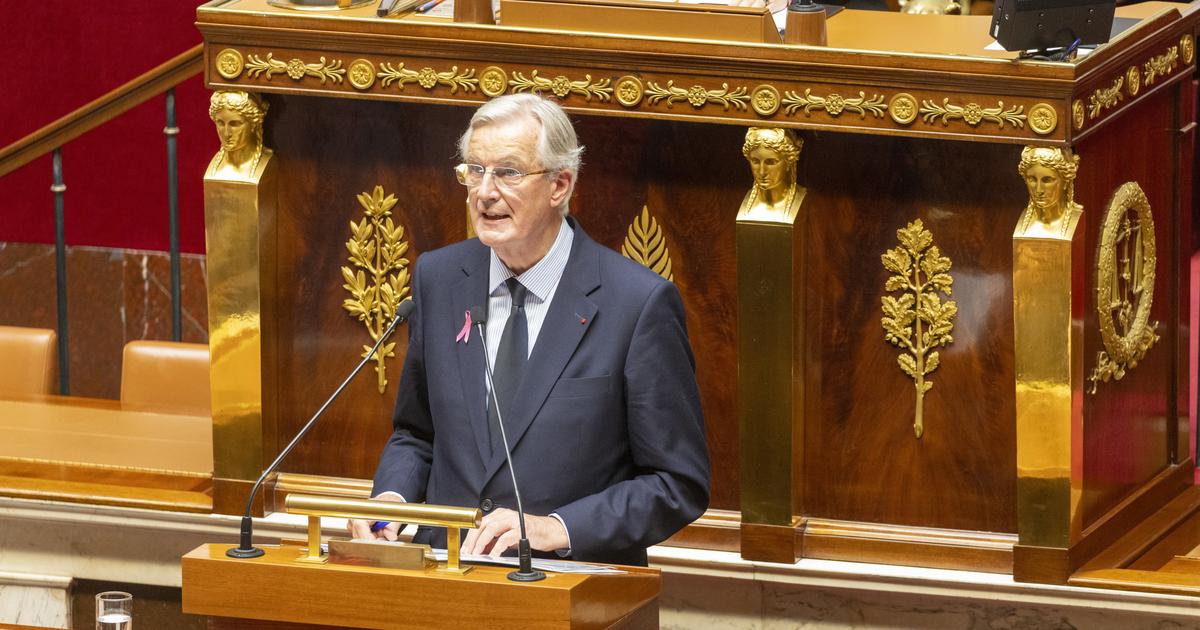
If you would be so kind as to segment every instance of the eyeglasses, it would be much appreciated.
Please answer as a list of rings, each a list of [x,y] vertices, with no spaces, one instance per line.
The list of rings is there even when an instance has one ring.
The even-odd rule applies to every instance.
[[[545,169],[526,173],[514,168],[506,167],[485,167],[478,164],[465,163],[457,165],[454,169],[459,182],[467,187],[474,188],[481,185],[488,170],[492,173],[494,182],[507,187],[513,187],[518,185],[528,176],[552,172],[556,169]]]

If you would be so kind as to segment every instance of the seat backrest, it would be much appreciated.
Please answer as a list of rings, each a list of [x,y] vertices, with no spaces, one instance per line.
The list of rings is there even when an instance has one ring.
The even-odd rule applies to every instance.
[[[58,373],[56,333],[53,329],[0,326],[0,394],[33,395],[58,393]]]
[[[210,356],[207,344],[158,341],[133,341],[126,344],[123,355],[121,386],[121,402],[126,406],[171,413],[211,415],[210,368]]]

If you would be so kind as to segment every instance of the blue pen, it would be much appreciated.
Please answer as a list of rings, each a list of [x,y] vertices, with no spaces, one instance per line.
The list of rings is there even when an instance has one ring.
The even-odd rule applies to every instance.
[[[377,532],[381,530],[391,524],[387,521],[376,521],[371,524],[370,531],[373,532]]]
[[[419,6],[416,11],[418,13],[424,13],[428,11],[443,2],[445,0],[431,0]]]

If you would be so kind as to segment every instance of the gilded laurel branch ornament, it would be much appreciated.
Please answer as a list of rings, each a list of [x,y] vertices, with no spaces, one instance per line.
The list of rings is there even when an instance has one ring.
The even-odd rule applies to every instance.
[[[621,248],[622,255],[648,268],[667,280],[674,281],[671,257],[661,227],[649,211],[647,206],[643,206],[641,214],[632,221]]]
[[[475,78],[475,70],[471,67],[460,72],[457,65],[452,66],[448,71],[439,72],[429,67],[424,67],[418,70],[406,68],[404,62],[396,65],[385,62],[380,65],[380,70],[377,74],[382,86],[386,88],[394,84],[403,91],[405,84],[414,82],[426,90],[430,90],[439,85],[449,87],[452,94],[461,89],[465,92],[472,92],[476,90],[479,80]]]
[[[897,358],[900,369],[913,380],[916,393],[915,418],[913,428],[916,438],[920,439],[924,433],[923,416],[923,399],[934,383],[925,378],[940,366],[940,355],[936,348],[953,342],[951,334],[958,309],[954,300],[943,301],[939,293],[951,296],[953,279],[949,273],[952,263],[933,242],[932,233],[925,229],[921,220],[917,219],[896,232],[901,245],[886,251],[881,257],[883,265],[892,275],[886,281],[885,292],[901,291],[899,297],[888,295],[882,296],[883,326],[886,340],[903,351]]]
[[[327,61],[325,56],[321,56],[318,63],[306,63],[296,57],[286,61],[273,58],[273,53],[267,53],[265,58],[254,54],[248,55],[248,61],[246,65],[248,76],[255,78],[261,76],[270,81],[274,74],[283,72],[291,79],[298,81],[308,76],[318,78],[322,84],[330,81],[340,84],[346,71],[342,66],[342,60]]]
[[[508,84],[513,93],[526,91],[535,93],[548,92],[561,99],[572,93],[583,96],[589,102],[594,96],[601,102],[607,102],[612,98],[613,89],[610,85],[612,79],[606,78],[593,81],[591,74],[585,74],[584,79],[572,81],[568,77],[561,75],[550,78],[539,76],[539,70],[533,69],[527,79],[521,72],[514,72]]]
[[[649,95],[649,101],[653,106],[665,100],[668,107],[672,107],[674,103],[686,101],[694,107],[698,109],[710,103],[721,104],[726,111],[731,105],[740,110],[746,110],[749,102],[749,90],[744,86],[730,90],[728,83],[723,83],[720,90],[710,90],[698,85],[685,88],[675,86],[673,80],[668,80],[664,87],[655,82],[648,82],[646,91]]]
[[[940,119],[944,126],[948,126],[951,121],[961,119],[969,125],[974,127],[985,121],[997,123],[1002,129],[1006,123],[1018,127],[1024,127],[1027,116],[1024,112],[1024,106],[1016,105],[1006,108],[1003,101],[999,101],[996,107],[986,108],[972,101],[963,106],[949,103],[949,98],[943,98],[941,105],[931,100],[923,100],[919,111],[924,121],[929,124],[933,124]]]
[[[1089,96],[1088,107],[1088,115],[1090,119],[1094,119],[1098,117],[1102,111],[1116,106],[1123,98],[1123,91],[1125,80],[1125,76],[1120,76],[1115,79],[1113,84],[1107,88],[1098,89]],[[1145,82],[1148,86],[1151,82],[1148,76]]]
[[[1144,83],[1148,86],[1154,84],[1158,78],[1166,76],[1175,70],[1179,64],[1179,46],[1172,46],[1163,54],[1153,57],[1146,62],[1143,67],[1145,76]]]
[[[811,112],[815,109],[822,110],[832,117],[836,117],[846,111],[857,114],[864,119],[867,112],[878,118],[883,116],[888,107],[884,100],[884,96],[875,94],[868,98],[863,91],[858,92],[858,97],[846,98],[836,93],[832,93],[824,97],[813,95],[811,89],[805,88],[803,95],[792,91],[785,91],[783,101],[787,115],[794,115],[798,110],[803,109],[805,116],[811,116]]]
[[[404,227],[395,224],[391,211],[397,202],[395,195],[384,196],[383,186],[376,186],[371,193],[360,193],[356,198],[364,210],[364,218],[359,222],[350,222],[351,238],[346,244],[352,266],[341,266],[345,289],[353,296],[343,301],[343,308],[366,327],[373,342],[377,341],[395,316],[396,308],[409,293],[409,260],[405,258],[409,245],[404,239]],[[387,384],[385,359],[395,356],[395,342],[386,342],[376,353],[374,357],[379,393],[384,394]],[[364,344],[362,356],[366,357],[373,346]]]
[[[1096,306],[1101,337],[1105,349],[1097,353],[1097,363],[1088,379],[1091,383],[1090,393],[1095,393],[1099,383],[1122,379],[1128,371],[1136,367],[1159,338],[1155,331],[1159,323],[1150,321],[1156,271],[1156,240],[1152,212],[1146,195],[1136,182],[1127,182],[1118,189],[1109,204],[1102,225],[1096,272]]]

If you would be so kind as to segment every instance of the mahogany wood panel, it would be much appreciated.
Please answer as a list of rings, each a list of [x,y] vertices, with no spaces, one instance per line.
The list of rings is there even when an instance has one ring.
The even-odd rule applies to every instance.
[[[1169,444],[1175,427],[1174,381],[1177,335],[1186,335],[1186,318],[1177,308],[1178,271],[1174,262],[1178,260],[1175,232],[1177,228],[1174,141],[1173,91],[1162,91],[1082,143],[1076,150],[1081,162],[1076,184],[1076,200],[1085,207],[1082,220],[1086,238],[1084,348],[1084,375],[1089,375],[1096,365],[1097,354],[1103,347],[1095,305],[1096,263],[1104,213],[1112,196],[1124,182],[1136,181],[1146,193],[1154,215],[1158,260],[1151,320],[1159,322],[1157,332],[1161,337],[1134,369],[1129,370],[1122,380],[1100,384],[1095,395],[1084,394],[1083,479],[1082,508],[1085,528],[1170,464]]]
[[[808,187],[809,243],[807,307],[808,329],[804,488],[805,515],[820,518],[1015,533],[1015,414],[1012,336],[1011,233],[1028,197],[1016,172],[1020,147],[818,134],[808,137],[800,161],[801,181]],[[900,350],[884,340],[881,300],[888,275],[879,258],[887,249],[898,246],[896,230],[919,217],[952,264],[953,297],[959,308],[951,345],[939,349],[942,358],[924,402],[925,436],[918,440],[913,435],[915,396],[913,382],[896,364]]]
[[[270,308],[278,318],[264,322],[265,344],[278,344],[277,401],[265,391],[264,425],[278,437],[265,447],[270,460],[352,368],[368,339],[365,329],[341,308],[346,293],[339,269],[345,262],[350,220],[361,220],[362,210],[354,197],[378,184],[400,197],[392,215],[405,228],[411,262],[423,252],[461,240],[465,234],[465,191],[452,176],[457,138],[472,114],[470,108],[273,96],[267,138],[279,161],[278,288]],[[683,294],[702,395],[711,456],[714,463],[712,508],[736,509],[738,505],[738,448],[734,382],[729,371],[735,366],[733,218],[751,179],[740,153],[742,128],[574,116],[585,151],[583,171],[570,209],[596,241],[619,250],[631,223],[646,205],[662,227],[674,264],[675,280]],[[394,358],[389,360],[388,389],[381,396],[369,365],[282,467],[284,471],[361,478],[372,478],[379,454],[390,432],[390,415],[407,338],[402,335]]]

